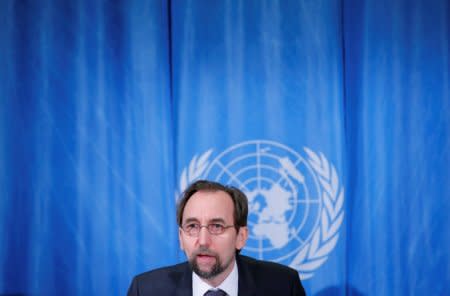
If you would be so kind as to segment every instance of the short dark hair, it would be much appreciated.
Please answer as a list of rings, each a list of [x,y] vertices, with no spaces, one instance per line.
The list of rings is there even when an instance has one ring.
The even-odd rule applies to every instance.
[[[248,203],[246,195],[242,191],[235,187],[231,186],[223,185],[217,182],[206,180],[198,180],[188,186],[182,194],[180,199],[177,205],[177,214],[176,212],[178,226],[182,227],[182,222],[184,209],[188,201],[196,192],[203,191],[208,191],[213,192],[218,191],[222,191],[228,194],[232,200],[234,205],[234,225],[237,231],[242,227],[247,226],[248,207]]]

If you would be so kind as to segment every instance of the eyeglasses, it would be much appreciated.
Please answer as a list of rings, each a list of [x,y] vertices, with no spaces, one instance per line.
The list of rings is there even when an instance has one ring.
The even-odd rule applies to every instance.
[[[211,223],[206,225],[202,225],[199,223],[188,223],[184,225],[181,228],[186,234],[193,237],[197,237],[199,235],[201,228],[205,227],[211,235],[218,235],[222,234],[229,228],[234,227],[234,225],[225,225],[218,223]]]

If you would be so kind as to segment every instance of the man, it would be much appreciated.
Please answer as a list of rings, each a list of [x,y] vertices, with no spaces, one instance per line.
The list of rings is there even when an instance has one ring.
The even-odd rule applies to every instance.
[[[177,206],[177,222],[179,226],[179,234],[180,246],[188,258],[188,262],[147,272],[137,276],[133,280],[128,292],[128,296],[165,295],[185,295],[202,296],[206,295],[235,296],[254,295],[262,296],[305,295],[297,270],[278,264],[257,260],[238,254],[244,246],[248,237],[247,219],[248,213],[248,204],[246,196],[237,188],[225,186],[215,182],[200,180],[190,185],[183,194]]]

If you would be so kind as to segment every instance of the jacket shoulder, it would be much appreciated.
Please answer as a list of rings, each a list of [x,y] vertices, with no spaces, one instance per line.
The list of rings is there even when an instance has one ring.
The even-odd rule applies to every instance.
[[[188,262],[182,263],[166,267],[163,267],[148,271],[135,276],[128,290],[128,296],[147,295],[174,295],[176,289],[185,287],[189,288],[190,282],[190,270]]]
[[[239,255],[237,258],[239,274],[239,288],[240,290],[239,295],[247,295],[252,293],[241,293],[241,290],[256,291],[254,295],[268,295],[266,296],[278,295],[304,296],[305,292],[303,287],[297,270],[287,266],[278,263],[260,260],[245,256]]]
[[[249,269],[253,271],[258,273],[281,274],[285,274],[298,275],[298,272],[294,269],[290,267],[277,263],[268,261],[260,260],[255,259],[247,256],[240,255],[239,260]]]

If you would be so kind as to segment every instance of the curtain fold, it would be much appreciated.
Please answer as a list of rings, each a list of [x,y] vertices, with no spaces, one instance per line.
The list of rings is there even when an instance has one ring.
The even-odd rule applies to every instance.
[[[172,211],[174,198],[154,199],[153,193],[157,189],[161,196],[173,196],[173,153],[168,42],[168,14],[166,1],[153,2],[49,1],[34,2],[4,1],[2,5],[2,44],[6,44],[2,58],[2,94],[2,169],[2,190],[1,209],[2,241],[0,293],[21,293],[27,295],[91,295],[124,294],[132,275],[151,267],[175,262],[177,251],[176,229]],[[169,256],[160,256],[161,252],[167,252]]]
[[[354,255],[348,260],[350,281],[358,284],[360,291],[372,291],[376,294],[411,295],[421,294],[440,295],[448,293],[449,266],[448,255],[442,248],[450,243],[445,233],[450,226],[444,217],[450,208],[450,193],[446,185],[449,180],[450,117],[449,76],[449,4],[442,1],[431,1],[396,2],[384,1],[370,2],[348,1],[345,7],[347,105],[349,143],[349,188],[353,200],[348,204],[351,208],[348,218],[349,236],[348,253]]]
[[[257,258],[275,261],[298,268],[308,291],[317,292],[324,286],[336,286],[345,281],[346,274],[341,272],[345,267],[345,224],[338,219],[345,215],[336,207],[336,216],[330,215],[330,224],[341,230],[334,235],[320,237],[316,231],[321,224],[320,214],[327,215],[320,194],[322,188],[308,164],[308,150],[325,155],[326,162],[336,168],[340,186],[344,181],[343,169],[345,152],[343,104],[341,7],[335,2],[328,6],[328,1],[303,2],[297,1],[258,1],[238,2],[174,1],[172,5],[173,83],[178,145],[177,154],[179,166],[177,170],[180,181],[179,189],[184,188],[182,179],[191,181],[195,175],[231,184],[240,188],[250,197],[250,208],[255,212],[249,216],[250,237],[243,253]],[[290,159],[292,172],[305,177],[304,183],[282,173],[281,158]],[[298,192],[297,199],[290,199],[284,208],[277,208],[278,201],[271,202],[271,193],[276,194],[272,200],[293,191]],[[316,245],[323,247],[321,255],[310,242],[315,238]],[[267,229],[268,235],[262,235],[258,229]],[[335,256],[328,256],[328,249],[333,249]],[[301,250],[310,253],[302,258]],[[316,272],[320,265],[324,273]]]

